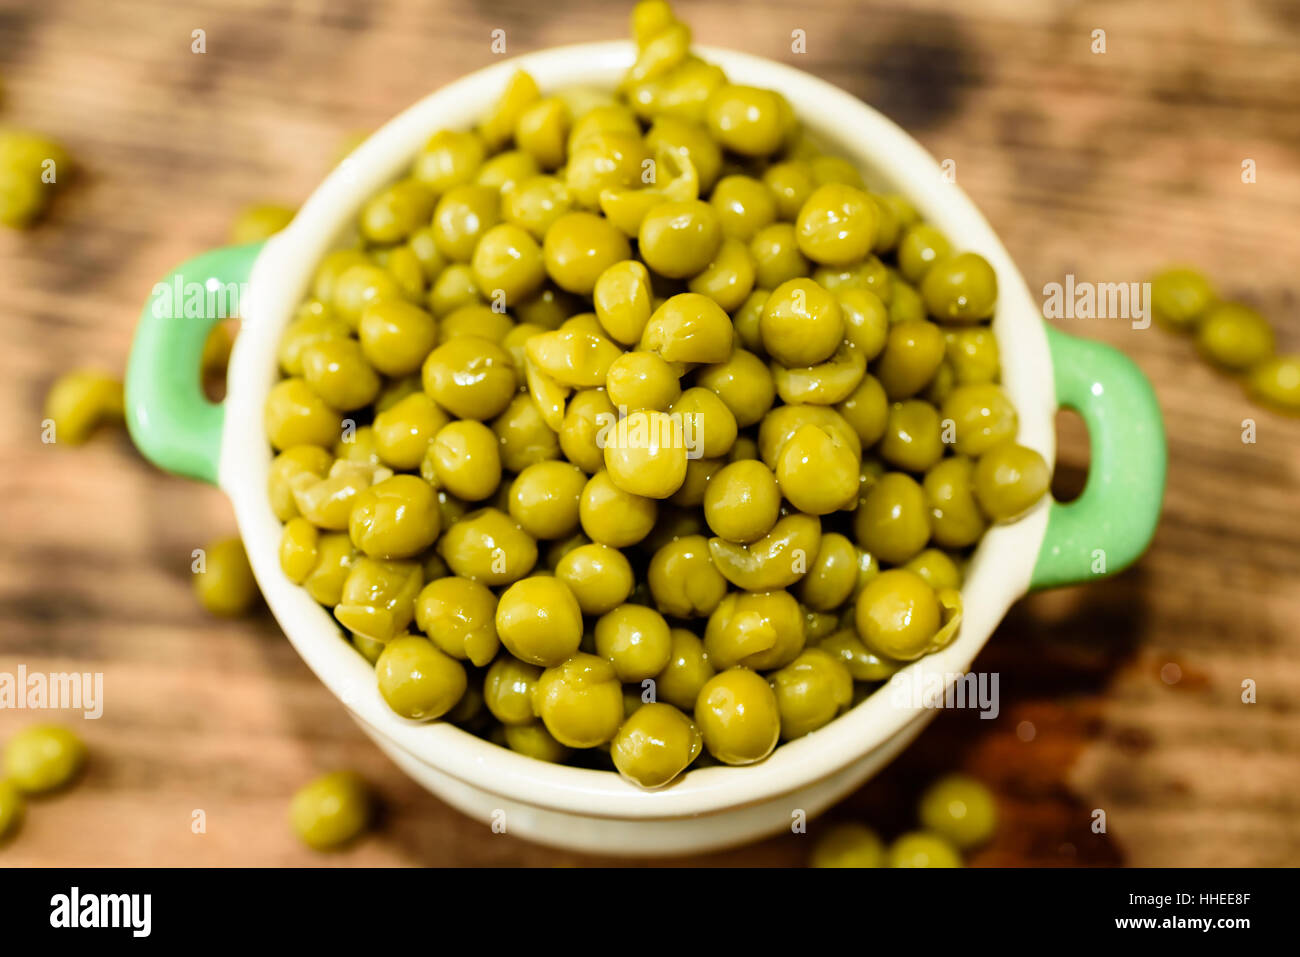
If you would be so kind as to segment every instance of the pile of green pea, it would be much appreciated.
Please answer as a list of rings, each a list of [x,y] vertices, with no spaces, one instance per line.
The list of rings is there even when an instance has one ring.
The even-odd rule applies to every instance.
[[[36,725],[24,729],[12,737],[5,748],[0,785],[0,842],[16,834],[25,815],[27,798],[51,794],[66,787],[77,777],[85,763],[86,747],[74,733],[63,727],[51,725]]]
[[[665,786],[694,762],[747,765],[830,722],[910,661],[947,645],[960,627],[963,563],[990,524],[1014,520],[1041,500],[1051,475],[1039,453],[1016,443],[1018,414],[999,384],[995,272],[981,255],[958,251],[901,196],[870,191],[855,166],[818,148],[779,92],[731,83],[721,69],[690,54],[690,32],[660,0],[647,0],[631,16],[639,55],[617,91],[575,87],[544,93],[521,71],[477,128],[434,133],[404,176],[363,204],[353,245],[327,254],[279,346],[280,379],[266,401],[271,506],[284,526],[279,560],[286,575],[329,609],[376,671],[380,694],[402,717],[447,720],[528,756],[618,771],[643,788]]]
[[[809,863],[815,868],[846,868],[897,867],[949,868],[963,866],[962,853],[978,848],[992,838],[997,826],[996,804],[993,795],[980,781],[962,774],[951,774],[932,784],[921,797],[918,809],[921,829],[907,832],[896,838],[888,847],[871,828],[856,822],[833,823],[820,829]]]
[[[1172,267],[1157,274],[1151,281],[1152,313],[1162,325],[1178,332],[1194,335],[1200,353],[1219,369],[1241,377],[1248,395],[1255,401],[1275,411],[1293,415],[1300,414],[1300,355],[1277,355],[1274,330],[1259,312],[1244,303],[1220,300],[1209,280],[1201,272],[1185,267]]]

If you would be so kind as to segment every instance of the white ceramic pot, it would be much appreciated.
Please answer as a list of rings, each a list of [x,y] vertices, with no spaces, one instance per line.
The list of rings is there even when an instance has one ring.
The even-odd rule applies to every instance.
[[[380,699],[372,667],[345,641],[330,614],[282,575],[277,556],[281,530],[265,493],[271,452],[262,428],[262,404],[278,375],[275,348],[321,257],[345,235],[365,199],[398,176],[434,130],[469,127],[498,97],[514,69],[527,69],[544,89],[579,83],[612,86],[632,61],[634,48],[623,42],[580,45],[537,52],[476,72],[420,100],[369,138],[314,191],[289,227],[265,243],[208,252],[183,265],[158,288],[143,314],[127,374],[128,418],[133,437],[145,455],[167,470],[216,483],[230,496],[256,578],[276,619],[305,661],[386,753],[421,784],[470,816],[534,841],[586,851],[625,855],[686,854],[747,842],[788,828],[795,814],[816,815],[856,788],[911,742],[934,712],[883,689],[825,728],[784,746],[759,765],[694,769],[663,791],[644,792],[610,773],[543,763],[496,746],[445,723],[422,724],[399,718]],[[973,204],[914,140],[882,115],[832,85],[786,65],[727,50],[703,50],[733,81],[774,88],[785,94],[809,129],[859,165],[873,187],[902,193],[960,249],[981,252],[999,275],[1000,298],[993,326],[1001,347],[1004,386],[1020,413],[1020,441],[1054,461],[1053,415],[1061,404],[1078,408],[1090,428],[1093,460],[1086,491],[1070,506],[1045,501],[1020,521],[991,529],[975,554],[963,592],[966,615],[956,642],[904,669],[901,680],[964,673],[1011,604],[1029,589],[1091,578],[1101,549],[1109,573],[1135,560],[1152,535],[1164,487],[1164,430],[1149,386],[1137,368],[1113,350],[1051,331],[1007,252]],[[223,287],[247,280],[243,328],[234,348],[225,403],[207,404],[197,386],[202,341],[220,309],[210,303],[203,319],[186,318],[177,304],[160,308],[165,288]]]

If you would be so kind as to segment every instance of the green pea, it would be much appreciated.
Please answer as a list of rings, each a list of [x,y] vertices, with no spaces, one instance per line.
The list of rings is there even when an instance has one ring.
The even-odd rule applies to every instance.
[[[431,720],[443,716],[458,703],[467,686],[466,671],[459,662],[436,647],[424,637],[407,635],[390,640],[376,663],[379,691],[386,702],[398,715],[415,720]]]
[[[1192,328],[1206,312],[1216,299],[1215,293],[1209,281],[1199,272],[1190,268],[1177,267],[1163,270],[1151,280],[1151,302],[1152,312],[1157,321],[1175,330],[1186,330]]]
[[[4,750],[4,776],[8,783],[25,794],[38,794],[53,791],[67,786],[79,773],[86,761],[86,748],[78,736],[64,727],[52,725],[36,725],[27,727],[13,736]]]
[[[940,835],[928,832],[918,831],[905,834],[896,839],[889,849],[887,858],[889,867],[926,868],[953,868],[962,866],[960,854],[952,844]]]
[[[946,839],[959,849],[967,850],[987,842],[993,835],[997,822],[996,805],[992,794],[982,783],[965,775],[954,774],[942,778],[927,789],[920,800],[919,815],[922,826]]]
[[[921,285],[921,295],[929,314],[940,322],[977,322],[991,317],[996,304],[998,288],[996,274],[986,259],[976,253],[968,252],[949,257],[934,264],[926,273]]]
[[[1009,521],[1018,517],[1036,504],[1048,490],[1051,474],[1049,467],[1037,451],[1013,442],[1005,442],[985,452],[977,461],[972,477],[972,481],[975,497],[984,513],[995,521]]]
[[[372,799],[364,780],[354,772],[338,771],[321,776],[305,785],[295,793],[289,811],[291,827],[300,840],[315,850],[331,850],[344,846],[362,834],[369,825],[372,814]]]
[[[1275,343],[1274,334],[1266,319],[1253,309],[1241,303],[1221,303],[1210,308],[1201,320],[1196,333],[1198,347],[1203,355],[1212,362],[1229,371],[1243,372],[1273,356]]]
[[[884,866],[885,856],[885,847],[875,832],[863,825],[854,823],[840,823],[829,827],[819,833],[811,857],[810,866],[816,868],[871,868]]]

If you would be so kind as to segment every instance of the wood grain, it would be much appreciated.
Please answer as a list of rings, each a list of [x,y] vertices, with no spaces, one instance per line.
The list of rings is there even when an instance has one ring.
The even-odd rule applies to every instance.
[[[374,127],[428,90],[491,61],[489,31],[506,29],[509,53],[624,34],[627,5],[586,0],[409,3],[398,0],[0,0],[0,122],[43,129],[68,144],[83,169],[38,230],[0,237],[0,281],[5,291],[0,382],[0,671],[104,671],[107,707],[101,721],[74,721],[94,754],[80,787],[34,806],[19,839],[0,850],[0,862],[18,865],[428,864],[521,865],[616,863],[538,848],[470,823],[413,785],[363,738],[264,615],[233,624],[204,618],[190,595],[189,550],[234,527],[220,493],[165,477],[138,460],[123,437],[105,434],[77,452],[39,443],[40,397],[58,371],[85,364],[121,368],[142,297],[171,264],[223,240],[234,210],[252,200],[301,201],[328,167],[347,132]],[[1235,383],[1199,363],[1187,341],[1109,320],[1072,320],[1061,326],[1125,349],[1154,381],[1169,430],[1170,474],[1163,523],[1145,560],[1113,581],[1025,599],[1004,622],[976,667],[1001,672],[1002,713],[996,722],[945,712],[899,760],[836,811],[895,833],[910,825],[916,793],[939,773],[963,767],[995,787],[1004,820],[996,841],[973,859],[985,865],[1276,865],[1300,863],[1300,425],[1249,406]],[[958,180],[984,210],[1035,290],[1072,272],[1080,281],[1138,281],[1164,261],[1191,261],[1275,320],[1284,347],[1300,350],[1296,256],[1300,240],[1300,16],[1290,0],[884,1],[681,3],[701,42],[742,48],[808,69],[876,105],[910,129],[936,156],[955,160]],[[388,811],[378,834],[344,854],[321,859],[296,846],[283,823],[289,794],[313,773],[342,765],[360,768],[380,790]],[[808,839],[790,836],[689,863],[696,865],[792,865],[805,859]],[[1088,441],[1077,423],[1063,418],[1058,484],[1079,487]],[[0,740],[33,719],[31,712],[0,712]],[[791,30],[807,31],[807,54],[791,54]],[[1245,678],[1258,682],[1258,704],[1241,703]],[[1090,52],[1092,30],[1106,30],[1107,53]],[[1244,418],[1256,419],[1258,442],[1241,443]],[[207,53],[191,53],[192,30],[206,30]],[[1241,182],[1242,160],[1256,160],[1258,182]],[[191,833],[192,810],[206,811],[207,833]],[[1095,809],[1106,811],[1107,833],[1091,831]]]

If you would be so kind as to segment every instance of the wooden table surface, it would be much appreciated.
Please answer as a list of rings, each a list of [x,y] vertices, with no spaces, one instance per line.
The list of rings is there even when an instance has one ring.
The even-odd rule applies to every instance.
[[[44,130],[68,144],[83,169],[38,230],[1,237],[0,464],[0,671],[103,671],[106,703],[102,720],[0,711],[0,740],[38,717],[64,719],[88,740],[94,758],[76,789],[33,806],[19,838],[0,850],[0,865],[270,865],[322,863],[291,839],[283,822],[290,793],[314,773],[345,765],[365,772],[388,808],[379,833],[326,864],[539,865],[600,862],[492,834],[420,790],[373,748],[296,656],[266,613],[242,622],[214,622],[194,605],[189,574],[190,550],[235,527],[220,493],[157,473],[111,432],[78,451],[40,444],[41,396],[56,373],[80,365],[122,368],[138,310],[154,281],[179,260],[224,241],[233,211],[251,200],[301,201],[329,167],[346,133],[374,127],[429,90],[491,61],[490,30],[505,29],[509,53],[624,35],[628,4],[584,0],[430,0],[0,0],[0,122]],[[1138,566],[1110,581],[1031,597],[1012,610],[975,667],[1001,673],[1001,717],[944,712],[903,756],[836,811],[895,833],[908,825],[917,791],[942,772],[962,767],[995,788],[1004,820],[995,842],[973,859],[987,865],[1275,865],[1300,863],[1300,425],[1249,406],[1236,384],[1202,365],[1187,341],[1113,320],[1063,320],[1062,327],[1125,349],[1154,381],[1168,427],[1170,463],[1165,513],[1152,549]],[[958,181],[986,213],[1035,290],[1068,274],[1096,282],[1138,281],[1167,261],[1190,261],[1274,319],[1285,348],[1300,350],[1300,8],[1291,0],[990,1],[717,0],[680,4],[700,40],[787,61],[843,87],[903,123],[936,157],[955,160]],[[787,836],[691,863],[789,866],[805,859],[809,839]],[[1088,447],[1078,421],[1062,420],[1058,485],[1079,487]],[[807,53],[791,53],[792,30],[806,30]],[[1242,419],[1257,421],[1257,443],[1242,443]],[[1240,700],[1245,678],[1258,682],[1257,703]],[[193,30],[206,30],[207,53],[191,52]],[[1255,160],[1258,182],[1242,183],[1243,160]],[[1106,30],[1106,53],[1090,52],[1095,29]],[[206,812],[206,833],[191,832],[193,810]],[[1095,809],[1106,811],[1106,834],[1092,833]]]

